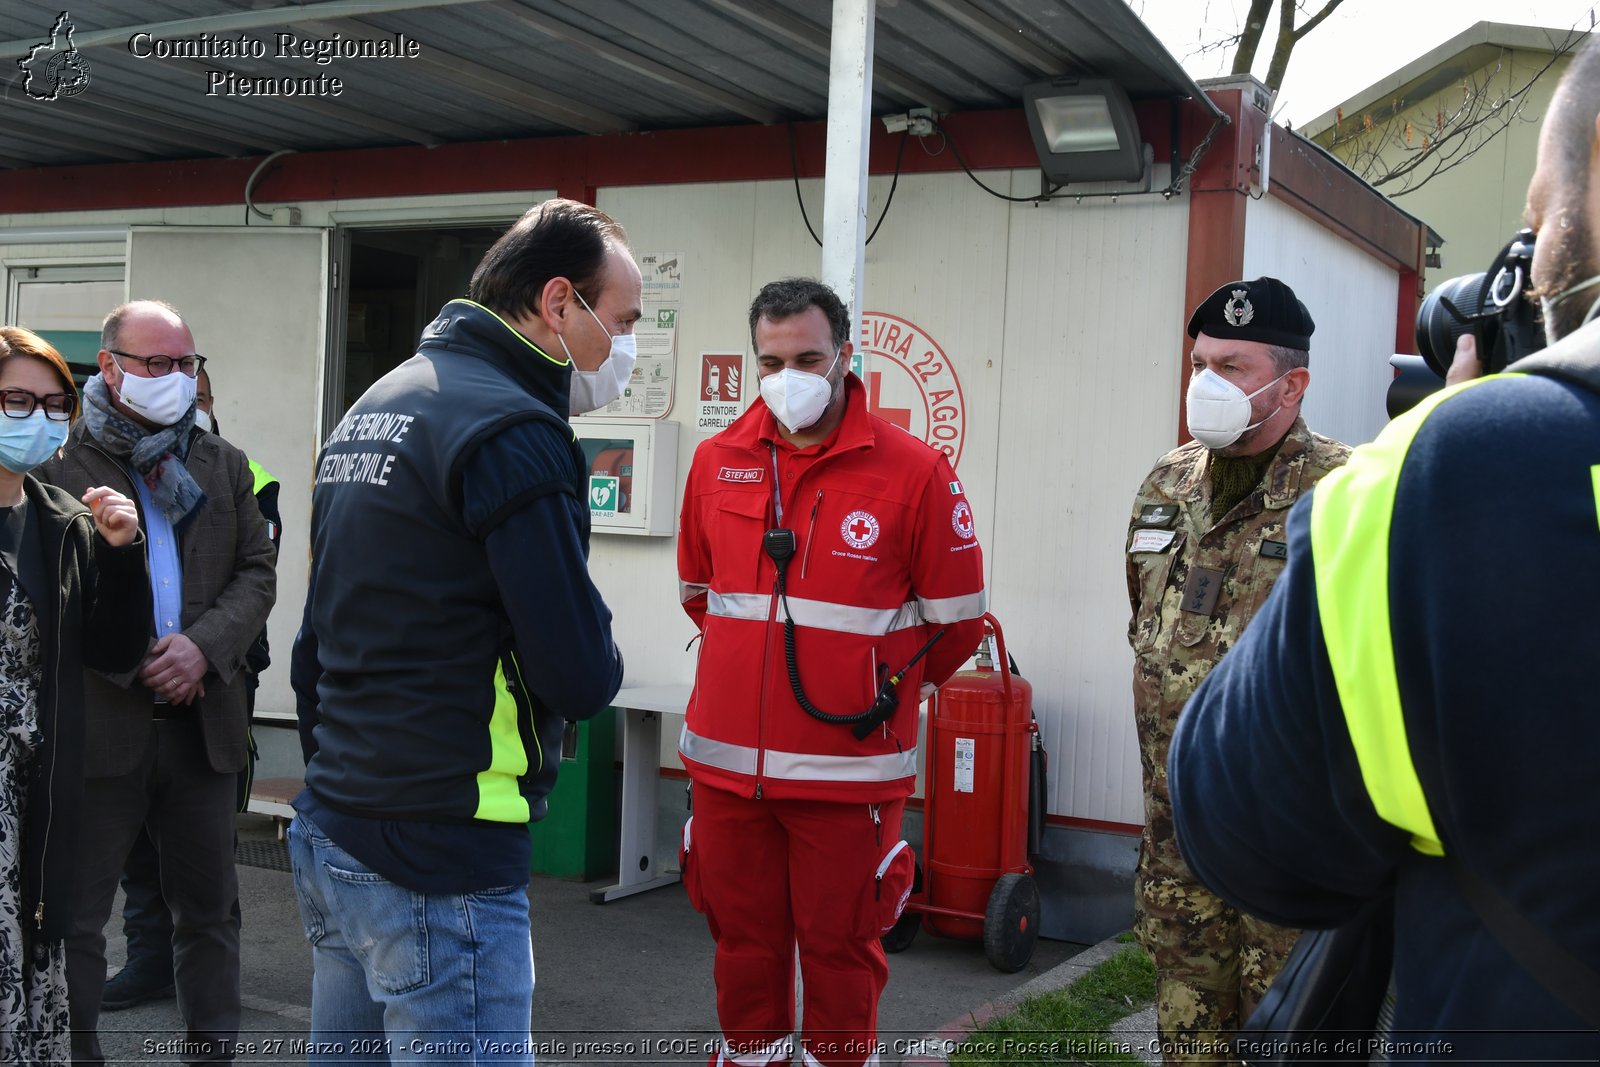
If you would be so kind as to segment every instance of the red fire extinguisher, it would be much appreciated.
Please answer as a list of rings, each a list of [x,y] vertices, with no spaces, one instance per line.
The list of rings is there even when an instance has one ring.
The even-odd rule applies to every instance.
[[[981,648],[978,669],[956,673],[930,700],[921,879],[899,923],[882,939],[885,949],[894,953],[908,948],[921,926],[942,937],[982,941],[991,964],[1005,972],[1019,971],[1031,959],[1040,921],[1040,898],[1028,854],[1037,848],[1037,829],[1042,828],[1043,753],[1032,711],[1032,686],[1014,672],[997,619],[987,614],[984,620],[997,652],[987,657]]]

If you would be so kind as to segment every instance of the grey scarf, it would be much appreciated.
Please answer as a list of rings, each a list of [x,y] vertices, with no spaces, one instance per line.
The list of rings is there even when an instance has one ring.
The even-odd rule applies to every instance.
[[[153,431],[148,430],[115,408],[103,375],[96,374],[84,384],[84,410],[87,432],[109,453],[128,462],[147,487],[154,503],[179,534],[206,503],[206,495],[186,468],[195,409],[193,403],[176,424]]]

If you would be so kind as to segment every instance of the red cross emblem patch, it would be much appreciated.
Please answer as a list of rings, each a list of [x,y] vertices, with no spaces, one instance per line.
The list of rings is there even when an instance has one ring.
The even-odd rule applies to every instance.
[[[965,540],[973,539],[975,533],[972,514],[967,503],[963,500],[958,502],[953,509],[952,524],[954,530],[958,536]]]
[[[874,544],[880,536],[880,525],[877,518],[864,510],[850,512],[841,525],[841,537],[851,547],[858,550],[867,548]]]

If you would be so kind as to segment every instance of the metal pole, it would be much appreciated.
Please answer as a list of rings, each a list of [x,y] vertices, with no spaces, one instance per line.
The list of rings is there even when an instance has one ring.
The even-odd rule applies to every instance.
[[[851,312],[853,338],[859,343],[862,323],[867,212],[867,173],[870,138],[875,0],[834,0],[832,15],[826,163],[824,190],[822,279],[834,288]],[[864,356],[856,368],[865,373]]]

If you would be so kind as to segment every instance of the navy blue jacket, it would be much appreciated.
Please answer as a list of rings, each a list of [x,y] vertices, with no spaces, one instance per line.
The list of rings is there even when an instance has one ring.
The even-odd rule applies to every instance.
[[[557,772],[563,720],[589,718],[606,708],[621,683],[622,661],[610,634],[611,614],[587,575],[588,523],[585,463],[565,417],[570,367],[545,355],[485,308],[455,300],[426,329],[417,355],[373,385],[330,436],[319,459],[312,520],[313,565],[306,609],[292,664],[313,818],[339,845],[386,877],[423,891],[464,891],[527,869],[526,822],[542,817]],[[487,843],[473,851],[458,827],[477,826]],[[432,851],[435,862],[419,862],[418,851]]]
[[[1600,618],[1600,396],[1546,377],[1512,375],[1473,386],[1443,400],[1422,425],[1403,461],[1394,502],[1388,556],[1391,629],[1407,742],[1445,853],[1474,870],[1519,912],[1592,967],[1600,967],[1600,791],[1595,788],[1600,742],[1594,667]],[[1379,819],[1363,783],[1321,628],[1310,532],[1314,496],[1296,507],[1289,521],[1289,563],[1261,614],[1186,705],[1168,760],[1176,830],[1184,857],[1201,880],[1232,904],[1276,923],[1310,929],[1336,926],[1392,883],[1396,896],[1397,1027],[1405,1041],[1445,1040],[1452,1050],[1437,1059],[1505,1061],[1540,1056],[1600,1057],[1600,1036],[1568,1033],[1579,1021],[1511,958],[1467,902],[1447,861],[1414,851],[1407,834]]]

